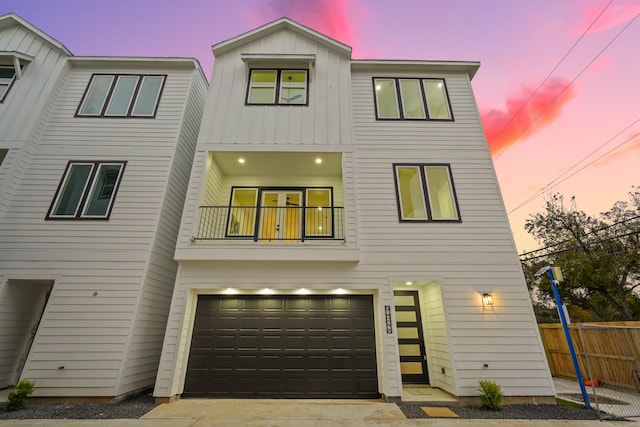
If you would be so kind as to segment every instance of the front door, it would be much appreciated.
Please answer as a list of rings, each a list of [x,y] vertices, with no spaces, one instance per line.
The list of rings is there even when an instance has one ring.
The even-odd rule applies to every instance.
[[[425,384],[429,382],[423,334],[418,295],[418,291],[394,291],[394,300],[396,316],[399,349],[402,379],[402,383]]]
[[[265,241],[299,241],[301,237],[302,215],[302,192],[297,190],[281,190],[283,191],[263,190],[261,200],[261,217],[260,240]]]

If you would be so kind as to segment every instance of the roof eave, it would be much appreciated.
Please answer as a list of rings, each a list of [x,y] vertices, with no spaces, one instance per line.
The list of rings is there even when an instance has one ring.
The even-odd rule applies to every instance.
[[[356,71],[360,70],[363,71],[368,70],[384,72],[385,71],[396,71],[400,70],[409,71],[422,71],[426,69],[431,69],[448,72],[463,72],[467,74],[470,80],[475,76],[480,66],[480,62],[476,61],[441,61],[435,60],[431,61],[409,60],[353,60],[351,63],[352,70]]]
[[[305,37],[310,38],[322,45],[350,59],[352,50],[349,46],[309,28],[287,18],[282,18],[227,40],[223,41],[212,46],[212,50],[215,57],[238,48],[244,45],[263,38],[268,35],[284,29],[292,31]]]

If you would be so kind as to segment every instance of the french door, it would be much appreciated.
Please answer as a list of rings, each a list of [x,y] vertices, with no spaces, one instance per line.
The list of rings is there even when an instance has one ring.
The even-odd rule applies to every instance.
[[[302,233],[302,214],[303,210],[302,206],[303,192],[298,190],[263,190],[261,194],[260,211],[261,216],[260,223],[259,240],[266,241],[299,241]]]

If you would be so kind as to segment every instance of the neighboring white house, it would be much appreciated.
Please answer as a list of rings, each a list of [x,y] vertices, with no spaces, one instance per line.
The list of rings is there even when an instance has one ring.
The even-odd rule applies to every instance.
[[[550,401],[555,392],[470,83],[479,66],[477,62],[352,60],[350,47],[284,18],[213,46],[216,59],[187,194],[175,254],[179,266],[154,394],[160,400],[182,397],[401,398],[404,383],[430,384],[462,399],[478,396],[479,379],[496,380],[510,400]]]
[[[14,14],[0,16],[0,388],[11,386],[22,378],[36,381],[35,397],[101,397],[110,400],[154,385],[177,268],[173,255],[200,124],[208,86],[197,60],[184,58],[75,57],[61,44]]]

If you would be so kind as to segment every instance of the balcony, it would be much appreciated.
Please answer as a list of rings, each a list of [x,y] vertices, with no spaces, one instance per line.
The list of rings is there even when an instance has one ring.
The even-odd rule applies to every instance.
[[[302,207],[289,205],[285,206],[199,206],[198,223],[193,237],[193,241],[206,240],[246,240],[256,242],[281,242],[290,243],[310,241],[345,241],[344,219],[344,207]]]

